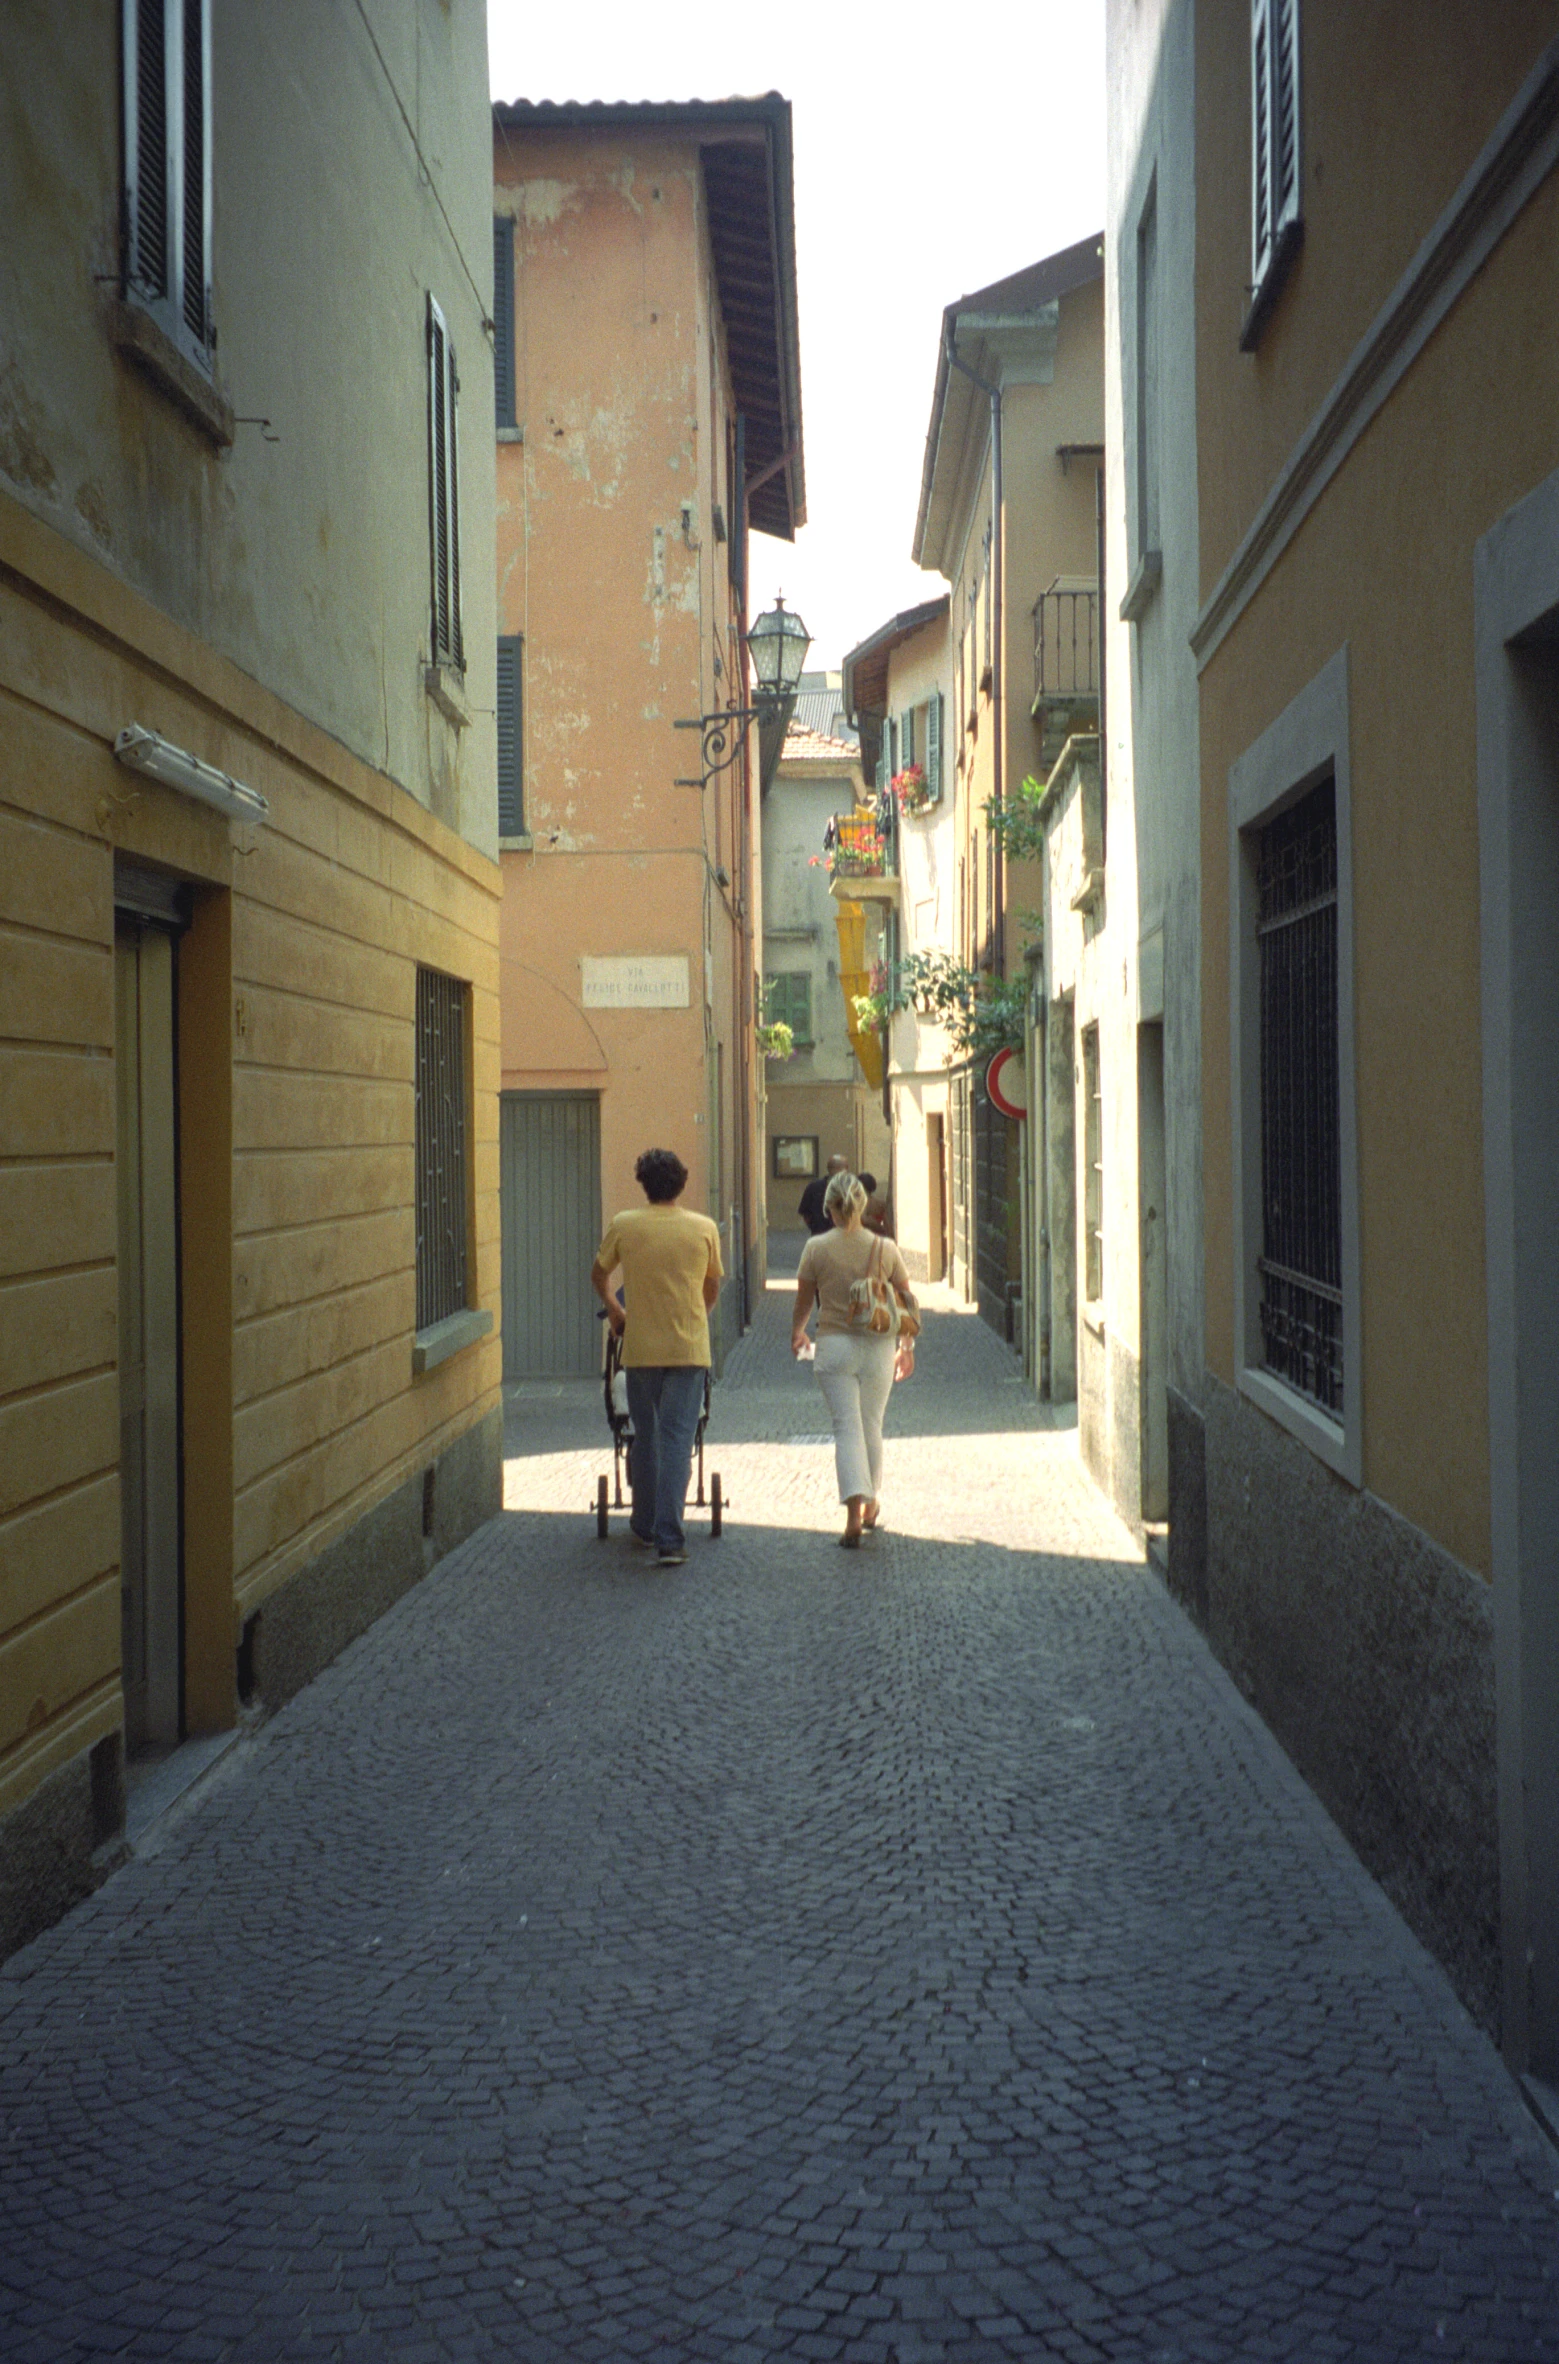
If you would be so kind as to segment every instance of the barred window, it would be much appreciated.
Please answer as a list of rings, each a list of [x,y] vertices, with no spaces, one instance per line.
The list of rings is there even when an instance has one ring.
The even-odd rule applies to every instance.
[[[1338,1018],[1338,887],[1335,783],[1329,777],[1259,831],[1256,880],[1260,987],[1261,1184],[1260,1327],[1265,1367],[1338,1420],[1343,1414],[1342,1241]]]
[[[121,0],[122,64],[124,291],[127,300],[150,314],[178,349],[208,375],[212,364],[211,42],[209,0]]]
[[[442,973],[419,967],[416,978],[415,1048],[416,1263],[417,1329],[422,1332],[464,1308],[467,1302],[467,1219],[466,984]]]
[[[1081,1037],[1082,1074],[1084,1103],[1084,1191],[1085,1299],[1096,1304],[1103,1296],[1102,1271],[1103,1149],[1100,1047],[1098,1024],[1084,1027]]]

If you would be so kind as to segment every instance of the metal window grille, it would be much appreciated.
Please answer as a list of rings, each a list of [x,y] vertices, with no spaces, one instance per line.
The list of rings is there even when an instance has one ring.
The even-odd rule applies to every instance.
[[[1343,1413],[1340,1120],[1338,1051],[1336,806],[1334,782],[1328,778],[1259,832],[1257,852],[1257,925],[1260,973],[1262,1228],[1260,1325],[1266,1367],[1336,1418]]]
[[[1103,1240],[1102,1235],[1103,1188],[1102,1132],[1102,1103],[1099,1026],[1090,1024],[1081,1034],[1084,1105],[1084,1184],[1085,1296],[1091,1304],[1102,1299]]]
[[[464,1307],[467,1301],[467,1131],[465,1076],[465,1019],[467,988],[460,980],[420,967],[416,977],[415,1058],[416,1251],[417,1328],[422,1331]]]

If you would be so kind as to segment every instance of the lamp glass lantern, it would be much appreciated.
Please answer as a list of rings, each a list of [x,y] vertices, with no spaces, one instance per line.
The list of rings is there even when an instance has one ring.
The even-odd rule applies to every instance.
[[[747,643],[753,662],[757,697],[766,703],[776,703],[796,694],[811,638],[799,614],[785,608],[782,596],[773,609],[760,616],[747,634]]]

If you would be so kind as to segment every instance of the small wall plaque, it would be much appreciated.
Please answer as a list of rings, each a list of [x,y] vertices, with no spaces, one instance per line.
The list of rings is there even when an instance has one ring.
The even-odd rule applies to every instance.
[[[582,1006],[588,1009],[685,1009],[690,1007],[690,977],[688,956],[684,955],[581,956]]]

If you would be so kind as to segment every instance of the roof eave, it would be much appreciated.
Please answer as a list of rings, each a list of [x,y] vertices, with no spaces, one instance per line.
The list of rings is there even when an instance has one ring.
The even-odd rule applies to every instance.
[[[701,153],[763,141],[767,159],[767,206],[762,231],[770,250],[773,276],[773,395],[779,425],[774,449],[748,450],[749,468],[766,477],[759,514],[750,518],[753,529],[790,541],[806,518],[794,213],[792,117],[790,101],[776,91],[758,97],[678,102],[495,101],[492,120],[501,131],[580,131],[620,135],[651,131],[677,132],[697,142]],[[733,287],[721,280],[720,295],[729,339]],[[707,160],[704,173],[706,200],[712,208]],[[720,281],[720,256],[715,252],[716,275]]]

